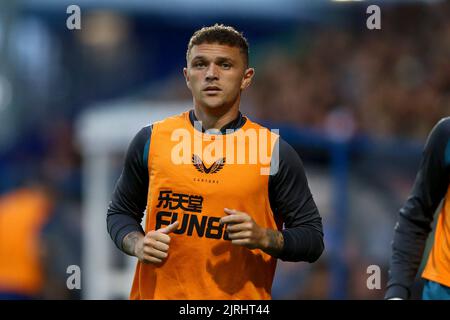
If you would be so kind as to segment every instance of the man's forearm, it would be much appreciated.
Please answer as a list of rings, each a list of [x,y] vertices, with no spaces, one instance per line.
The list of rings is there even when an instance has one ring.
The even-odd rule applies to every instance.
[[[126,235],[123,240],[122,247],[124,252],[128,254],[128,255],[135,256],[135,248],[136,244],[140,239],[144,237],[143,233],[139,231],[133,231]]]
[[[278,256],[278,258],[284,261],[296,262],[299,261],[315,262],[321,255],[324,249],[323,238],[323,233],[312,225],[304,225],[291,228],[287,228],[282,231],[283,239],[284,240],[282,252]]]
[[[283,235],[280,231],[272,229],[267,229],[265,230],[266,234],[266,242],[263,249],[262,250],[268,254],[274,257],[278,257],[278,255],[282,252],[284,244],[284,240]]]

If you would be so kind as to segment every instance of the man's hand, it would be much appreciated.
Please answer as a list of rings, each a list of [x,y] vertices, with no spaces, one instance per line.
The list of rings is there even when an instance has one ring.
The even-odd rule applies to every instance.
[[[169,249],[170,239],[169,233],[170,233],[177,229],[179,222],[177,221],[164,228],[159,229],[148,232],[145,236],[141,234],[141,236],[134,243],[133,255],[137,257],[140,261],[144,263],[159,264],[167,258]],[[128,235],[124,238],[124,243],[128,237]]]
[[[276,230],[262,228],[255,222],[251,216],[244,212],[225,208],[223,211],[229,215],[220,219],[220,223],[228,225],[226,230],[230,239],[233,244],[243,246],[249,249],[260,249],[273,256],[277,256],[282,251],[284,243],[282,233]]]

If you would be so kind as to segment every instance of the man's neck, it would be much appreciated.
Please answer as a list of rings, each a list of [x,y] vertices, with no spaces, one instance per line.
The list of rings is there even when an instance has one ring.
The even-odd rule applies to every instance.
[[[194,106],[194,113],[197,120],[202,122],[202,125],[205,130],[213,129],[221,129],[222,127],[236,119],[239,115],[239,110],[236,106],[226,110],[214,109],[203,108],[198,106]]]

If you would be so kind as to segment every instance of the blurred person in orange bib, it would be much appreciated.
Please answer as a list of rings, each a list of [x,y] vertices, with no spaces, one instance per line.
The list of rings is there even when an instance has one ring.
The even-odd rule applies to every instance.
[[[450,190],[450,118],[443,118],[431,131],[424,149],[422,159],[411,194],[405,204],[400,210],[398,220],[395,229],[387,288],[385,299],[407,299],[411,297],[411,288],[423,257],[426,241],[433,227],[431,227],[436,210],[442,205],[438,214],[434,240],[422,277],[426,279],[422,295],[423,300],[450,300],[450,203],[448,198]]]
[[[0,299],[31,299],[42,298],[45,279],[44,260],[46,255],[45,248],[41,235],[43,230],[49,219],[52,208],[52,201],[45,189],[38,186],[30,186],[14,190],[0,196]]]

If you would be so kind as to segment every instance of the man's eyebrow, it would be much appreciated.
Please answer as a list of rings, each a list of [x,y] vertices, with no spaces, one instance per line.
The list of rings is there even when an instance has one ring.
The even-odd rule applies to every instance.
[[[216,61],[225,62],[223,61],[230,62],[234,62],[234,60],[232,58],[228,57],[216,57]]]
[[[232,61],[234,60],[230,57],[224,56],[217,56],[219,57],[215,57],[214,60],[222,60],[220,61],[227,60]],[[192,60],[199,59],[203,59],[207,60],[207,57],[203,55],[197,55],[192,58]]]
[[[198,56],[194,56],[192,59],[192,61],[197,60],[207,60],[205,56],[199,55]]]

